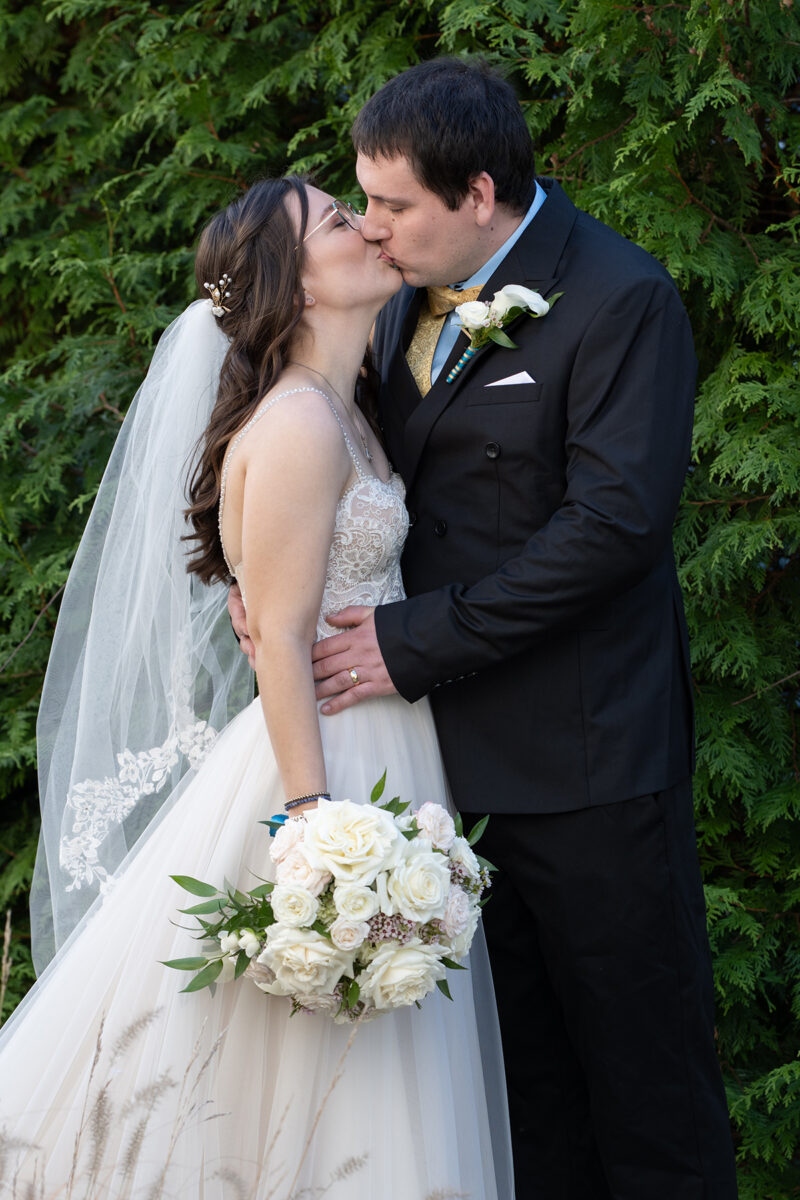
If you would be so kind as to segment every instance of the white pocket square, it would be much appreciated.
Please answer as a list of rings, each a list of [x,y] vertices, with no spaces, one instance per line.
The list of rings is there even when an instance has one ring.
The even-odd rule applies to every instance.
[[[503,385],[508,386],[514,385],[531,384],[536,382],[527,371],[522,371],[515,374],[492,382],[484,385],[486,387],[491,387]]]

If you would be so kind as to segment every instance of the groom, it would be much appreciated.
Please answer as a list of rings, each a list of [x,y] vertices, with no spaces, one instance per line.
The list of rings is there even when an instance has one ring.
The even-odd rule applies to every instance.
[[[429,693],[455,803],[465,814],[493,814],[480,851],[500,868],[485,917],[505,1050],[518,1200],[734,1200],[736,1186],[726,1106],[714,1044],[712,984],[692,814],[692,698],[685,624],[671,545],[671,528],[690,454],[695,361],[687,318],[670,277],[650,256],[576,208],[554,180],[534,177],[533,146],[512,88],[480,64],[444,59],[416,66],[390,81],[365,105],[353,128],[358,178],[368,200],[363,232],[402,273],[406,284],[379,317],[373,350],[381,373],[381,417],[390,456],[406,482],[411,527],[402,561],[408,600],[373,609],[348,609],[335,620],[346,631],[315,646],[315,676],[328,713],[395,690],[412,702]],[[512,283],[561,299],[544,317],[519,316],[507,330],[517,349],[488,344],[453,379],[448,376],[467,344],[451,306]]]

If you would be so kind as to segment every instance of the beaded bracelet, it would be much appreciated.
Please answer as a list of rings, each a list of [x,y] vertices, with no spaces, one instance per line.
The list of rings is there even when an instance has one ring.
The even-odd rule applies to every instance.
[[[322,799],[331,800],[331,796],[327,793],[316,793],[295,798],[285,803],[284,807],[287,811],[297,806],[310,802]]]

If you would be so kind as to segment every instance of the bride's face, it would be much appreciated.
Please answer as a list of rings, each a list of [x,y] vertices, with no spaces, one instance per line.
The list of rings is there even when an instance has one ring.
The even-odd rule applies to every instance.
[[[386,260],[379,245],[365,241],[361,235],[361,218],[347,211],[343,217],[333,206],[334,198],[314,187],[307,187],[308,217],[303,247],[304,257],[302,280],[306,291],[318,306],[337,308],[369,307],[377,310],[402,286],[402,276]],[[300,204],[293,195],[290,199],[292,217],[299,232],[300,225]]]

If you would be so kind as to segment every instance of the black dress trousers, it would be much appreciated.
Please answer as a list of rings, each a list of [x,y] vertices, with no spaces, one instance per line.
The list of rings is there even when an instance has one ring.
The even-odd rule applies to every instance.
[[[728,1115],[714,1040],[712,976],[693,820],[691,789],[689,782],[662,792],[612,804],[556,814],[493,815],[477,850],[499,868],[484,915],[499,1011],[507,1073],[518,1200],[735,1200],[737,1189]]]

